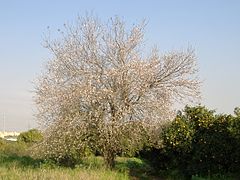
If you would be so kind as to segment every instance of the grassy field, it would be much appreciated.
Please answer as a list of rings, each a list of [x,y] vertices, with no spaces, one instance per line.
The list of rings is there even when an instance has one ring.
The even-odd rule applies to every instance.
[[[74,169],[75,170],[67,169],[44,169],[46,168],[30,169],[31,168],[22,169],[17,167],[7,168],[2,168],[1,166],[0,171],[0,179],[6,180],[4,179],[13,180],[19,179],[32,180],[48,180],[52,179],[67,180],[73,179],[92,180],[99,180],[114,179],[118,180],[122,179],[125,180],[129,179],[127,174],[116,172],[104,170],[100,170]]]
[[[2,141],[2,145],[0,147],[0,179],[13,180],[20,180],[24,179],[29,180],[35,179],[44,180],[56,179],[63,180],[81,179],[85,180],[103,180],[120,179],[124,180],[129,179],[152,179],[153,175],[152,176],[153,169],[146,162],[142,160],[137,158],[133,158],[117,157],[116,162],[116,167],[111,171],[105,168],[103,158],[99,157],[91,156],[84,159],[80,162],[74,168],[58,166],[52,162],[34,159],[28,156],[27,145],[23,143],[11,142],[6,141]]]
[[[0,146],[0,180],[50,180],[54,179],[61,180],[75,180],[73,179],[82,180],[125,180],[129,179],[136,180],[182,180],[186,179],[177,170],[173,170],[160,172],[155,172],[157,171],[145,161],[138,158],[117,157],[116,162],[115,168],[111,171],[104,168],[103,158],[98,156],[90,156],[84,159],[80,162],[73,168],[59,166],[53,163],[52,162],[34,159],[28,156],[27,146],[24,144],[13,142],[8,142],[4,145]],[[234,180],[239,179],[239,175],[229,174],[217,174],[210,177],[205,177],[205,178],[193,176],[191,179],[194,180]]]
[[[151,168],[146,163],[139,159],[135,158],[117,158],[116,168],[112,171],[104,169],[103,159],[100,157],[90,157],[83,160],[81,164],[77,165],[77,167],[72,169],[70,168],[60,167],[55,165],[48,162],[44,162],[27,157],[23,157],[8,155],[0,154],[0,179],[5,179],[9,180],[22,179],[30,180],[34,179],[44,180],[57,179],[66,180],[70,179],[97,180],[112,180],[143,179],[155,179],[151,174]]]
[[[0,180],[51,180],[55,179],[60,180],[121,180],[177,180],[185,179],[183,177],[179,177],[179,175],[172,172],[163,178],[163,176],[156,175],[151,167],[145,162],[140,159],[136,158],[130,158],[118,157],[116,161],[116,167],[112,171],[105,169],[102,157],[89,157],[85,159],[78,165],[74,168],[61,167],[49,162],[44,162],[39,160],[35,160],[27,156],[23,157],[12,155],[0,154]],[[235,180],[237,179],[231,176],[226,176],[220,175],[210,178],[192,177],[192,180]]]

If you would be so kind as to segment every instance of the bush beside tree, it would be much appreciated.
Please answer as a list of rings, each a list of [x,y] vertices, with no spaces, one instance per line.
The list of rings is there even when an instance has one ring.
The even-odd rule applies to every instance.
[[[210,176],[217,174],[235,173],[239,171],[240,163],[240,120],[239,115],[235,112],[235,116],[219,114],[219,115],[203,106],[190,107],[186,106],[184,110],[179,112],[176,117],[164,130],[162,134],[163,147],[159,149],[154,148],[150,148],[150,151],[142,151],[140,155],[143,157],[148,159],[158,171],[175,171],[179,172],[179,176],[182,175],[186,178],[191,178],[192,175],[203,176]]]

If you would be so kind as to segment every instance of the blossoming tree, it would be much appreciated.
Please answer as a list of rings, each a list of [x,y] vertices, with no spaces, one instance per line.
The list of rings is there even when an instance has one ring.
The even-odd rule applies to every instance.
[[[126,152],[140,147],[144,138],[148,141],[156,142],[156,132],[161,128],[161,124],[172,117],[174,102],[185,102],[199,97],[199,81],[197,76],[196,59],[193,50],[189,49],[181,52],[170,52],[162,56],[155,47],[148,55],[144,51],[143,41],[145,24],[134,25],[129,29],[119,17],[110,19],[107,23],[102,23],[99,19],[88,16],[78,19],[76,25],[65,25],[60,38],[55,40],[46,39],[46,47],[52,52],[53,56],[43,73],[37,80],[35,101],[38,109],[38,120],[45,133],[44,140],[40,146],[47,148],[46,154],[51,153],[60,158],[68,153],[74,148],[80,151],[83,147],[97,148],[103,156],[108,168],[114,167],[114,160],[117,154]]]

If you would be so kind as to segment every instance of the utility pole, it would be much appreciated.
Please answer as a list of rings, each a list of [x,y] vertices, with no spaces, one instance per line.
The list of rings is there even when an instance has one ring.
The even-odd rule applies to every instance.
[[[3,132],[5,135],[5,111],[3,114]]]

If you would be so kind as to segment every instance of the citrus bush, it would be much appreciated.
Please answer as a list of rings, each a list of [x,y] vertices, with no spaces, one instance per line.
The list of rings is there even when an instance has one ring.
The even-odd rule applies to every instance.
[[[189,107],[187,106],[183,111],[179,113],[169,126],[165,128],[162,135],[163,143],[163,147],[160,152],[165,152],[163,153],[159,153],[158,156],[163,156],[159,159],[167,158],[169,160],[167,166],[168,169],[175,169],[184,174],[185,177],[190,177],[193,175],[210,176],[217,173],[224,173],[237,171],[239,166],[240,138],[240,119],[231,115],[217,115],[214,111],[210,110],[203,106]],[[162,165],[162,162],[158,163]]]
[[[234,150],[232,154],[232,160],[231,158],[233,166],[232,167],[231,166],[232,170],[236,171],[240,171],[240,115],[239,111],[236,112],[235,110],[235,117],[233,118],[231,122],[230,127],[231,134],[234,139],[234,144],[233,148]],[[236,110],[238,108],[234,109]],[[239,110],[239,107],[238,109]]]

